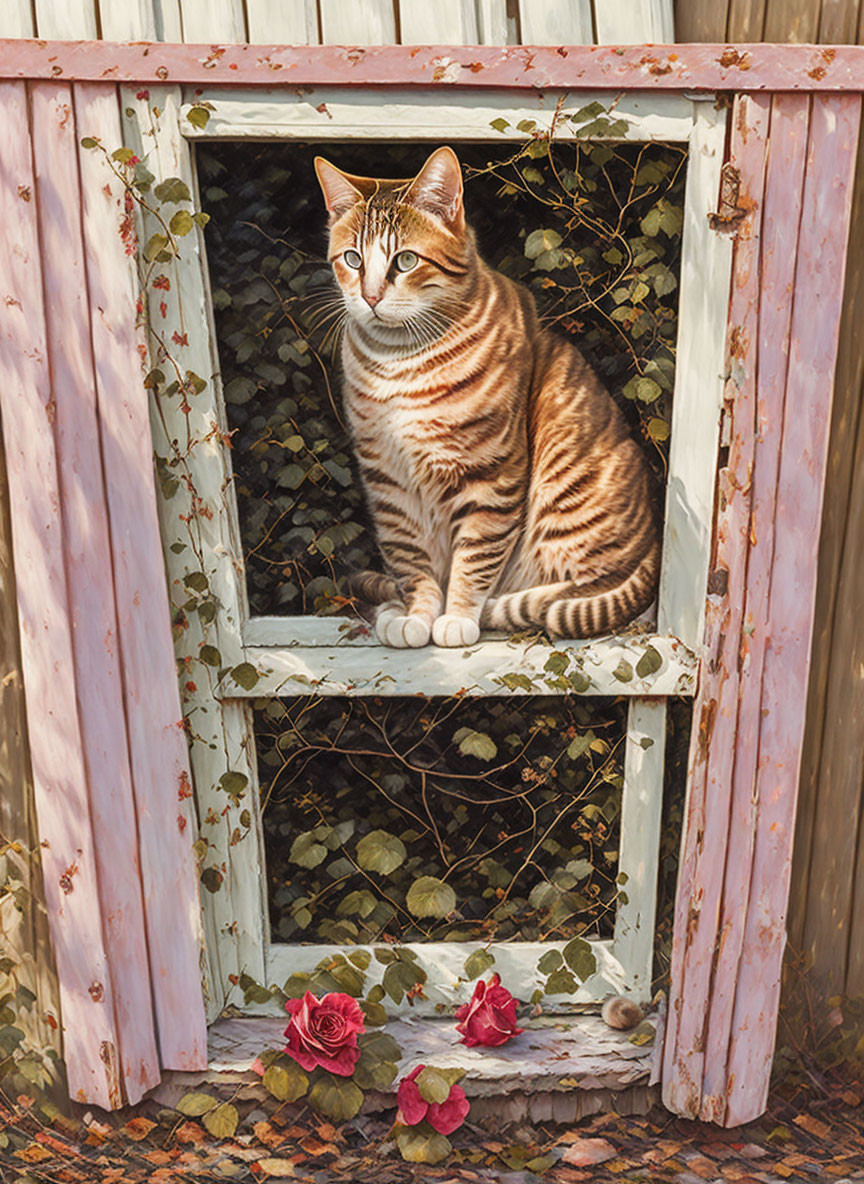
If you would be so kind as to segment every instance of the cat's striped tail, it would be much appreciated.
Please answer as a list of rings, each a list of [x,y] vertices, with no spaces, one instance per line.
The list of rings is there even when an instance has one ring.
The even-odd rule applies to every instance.
[[[481,620],[482,628],[511,631],[529,628],[544,628],[552,637],[583,638],[616,632],[649,607],[655,597],[659,568],[659,547],[655,545],[647,552],[634,570],[620,582],[608,579],[591,584],[580,584],[570,581],[538,586],[490,599],[485,606]]]

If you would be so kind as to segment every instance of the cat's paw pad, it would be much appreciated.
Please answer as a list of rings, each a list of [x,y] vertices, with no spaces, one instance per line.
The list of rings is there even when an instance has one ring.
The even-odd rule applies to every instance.
[[[436,619],[432,628],[432,640],[437,646],[450,647],[469,646],[475,644],[479,640],[480,632],[479,624],[471,618],[449,614],[444,614]]]
[[[431,628],[429,621],[424,617],[417,614],[407,614],[398,608],[386,607],[379,611],[376,618],[375,627],[378,638],[383,644],[396,648],[418,648],[429,644]]]

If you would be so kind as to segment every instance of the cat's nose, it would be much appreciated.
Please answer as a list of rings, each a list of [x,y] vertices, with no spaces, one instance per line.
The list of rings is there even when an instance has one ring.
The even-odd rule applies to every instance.
[[[374,308],[381,300],[381,295],[369,293],[364,293],[364,298],[370,308]]]

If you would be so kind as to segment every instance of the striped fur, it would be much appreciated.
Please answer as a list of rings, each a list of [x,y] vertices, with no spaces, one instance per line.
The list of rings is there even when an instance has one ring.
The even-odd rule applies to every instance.
[[[574,344],[541,328],[531,292],[484,265],[464,220],[461,173],[455,153],[446,147],[435,151],[413,181],[388,181],[346,175],[319,157],[315,164],[330,215],[330,257],[346,311],[342,345],[343,397],[362,480],[388,576],[362,573],[353,584],[354,593],[379,606],[375,626],[382,642],[397,646],[474,644],[481,626],[511,631],[542,627],[554,636],[583,637],[616,631],[647,608],[654,598],[659,569],[659,536],[649,469],[617,406]]]

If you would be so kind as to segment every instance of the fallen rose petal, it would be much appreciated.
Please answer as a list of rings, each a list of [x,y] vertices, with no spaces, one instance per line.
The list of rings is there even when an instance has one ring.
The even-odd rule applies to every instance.
[[[446,1136],[453,1132],[462,1125],[470,1109],[470,1105],[463,1089],[454,1083],[447,1099],[442,1103],[433,1103],[429,1104],[426,1117],[431,1126],[439,1133]]]
[[[419,1065],[401,1081],[397,1093],[397,1104],[400,1114],[399,1120],[410,1126],[418,1125],[426,1116],[430,1106],[422,1096],[416,1083],[416,1079],[425,1066]]]
[[[606,1139],[579,1138],[569,1145],[562,1156],[562,1162],[575,1166],[588,1166],[602,1163],[610,1159],[615,1158],[618,1152]]]

